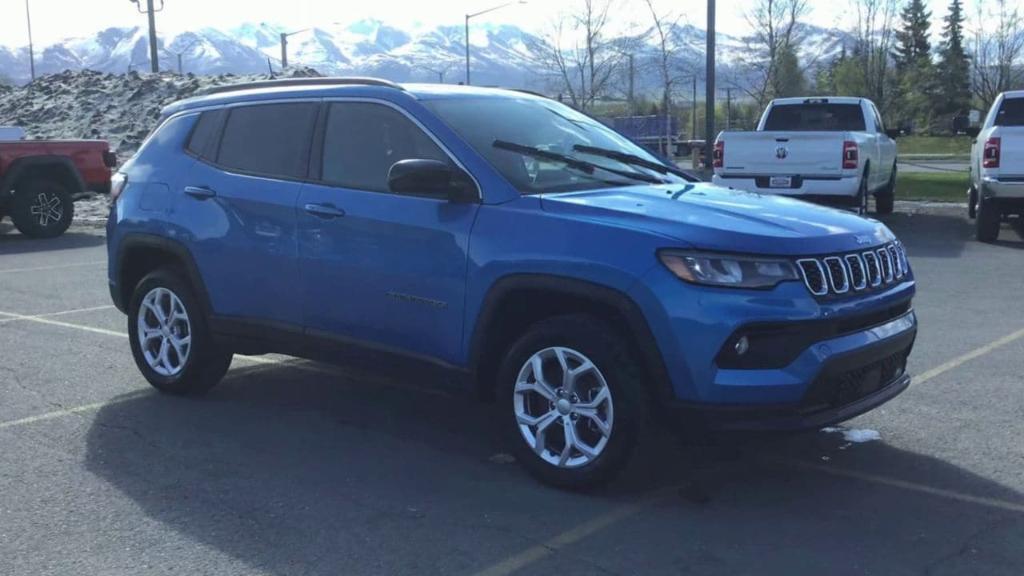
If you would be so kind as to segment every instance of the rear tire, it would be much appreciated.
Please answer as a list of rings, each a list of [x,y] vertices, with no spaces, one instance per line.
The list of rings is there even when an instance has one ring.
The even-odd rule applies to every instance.
[[[585,490],[606,484],[625,467],[632,453],[647,415],[647,400],[642,385],[642,368],[625,342],[609,325],[590,315],[566,315],[543,320],[533,325],[511,346],[498,371],[498,402],[512,452],[527,471],[541,482],[563,489]]]
[[[978,194],[977,189],[973,186],[971,186],[968,191],[968,215],[970,219],[975,219],[977,215]]]
[[[73,220],[74,206],[70,193],[63,185],[51,180],[32,180],[25,184],[19,184],[11,203],[10,214],[14,226],[24,235],[35,238],[52,238],[63,234],[68,228]]]
[[[145,276],[135,288],[129,306],[128,329],[132,353],[139,369],[150,384],[162,392],[177,395],[203,394],[221,381],[231,364],[232,353],[219,348],[210,334],[204,313],[188,282],[172,269],[160,269]]]
[[[863,216],[868,213],[868,199],[869,195],[868,184],[868,179],[869,173],[867,167],[863,174],[858,193],[858,214]]]
[[[975,223],[977,240],[988,243],[996,241],[1000,232],[1001,220],[1001,214],[998,208],[991,199],[987,200],[983,199],[978,204]]]
[[[881,190],[875,194],[876,213],[883,215],[891,214],[894,209],[894,204],[897,169],[894,163],[890,178],[886,186]]]

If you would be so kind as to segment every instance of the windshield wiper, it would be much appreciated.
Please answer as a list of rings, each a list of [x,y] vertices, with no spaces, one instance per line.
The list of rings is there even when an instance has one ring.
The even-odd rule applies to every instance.
[[[648,160],[636,155],[614,150],[591,146],[578,144],[573,147],[575,151],[604,157],[618,161],[623,163],[637,166],[655,171],[662,174],[672,174],[683,178],[689,181],[695,181],[693,176],[680,169],[668,166],[664,164]]]
[[[539,148],[496,139],[492,145],[496,148],[503,149],[521,154],[564,164],[569,167],[583,172],[589,175],[596,170],[601,170],[627,178],[654,184],[665,184],[662,179],[637,172],[626,170],[620,170],[604,166],[559,153],[545,150]]]

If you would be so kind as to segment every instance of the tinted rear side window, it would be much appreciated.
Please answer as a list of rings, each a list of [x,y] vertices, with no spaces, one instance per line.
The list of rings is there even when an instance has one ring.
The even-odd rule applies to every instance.
[[[218,133],[219,124],[222,117],[222,110],[202,112],[194,127],[186,149],[196,156],[206,159],[211,159],[216,152],[216,142]]]
[[[311,103],[291,103],[246,106],[231,109],[225,124],[217,162],[226,167],[244,172],[278,177],[299,178],[305,177],[312,132],[319,104]]]
[[[820,104],[801,104],[772,106],[765,124],[764,129],[768,131],[862,131],[866,129],[863,113],[859,104],[842,104],[822,103]]]
[[[449,162],[448,157],[423,130],[401,113],[387,106],[369,103],[337,103],[330,106],[323,142],[322,179],[326,182],[354,189],[383,192],[388,191],[388,176],[391,166],[400,160],[413,159],[427,159]]]
[[[994,122],[994,126],[1024,126],[1024,98],[1006,98],[1002,103],[998,113],[996,115]]]

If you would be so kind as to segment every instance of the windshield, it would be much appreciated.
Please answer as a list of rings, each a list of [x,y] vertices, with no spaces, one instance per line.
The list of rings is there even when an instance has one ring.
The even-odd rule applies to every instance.
[[[818,103],[805,103],[801,104],[774,105],[769,112],[764,127],[764,131],[864,131],[866,127],[860,104]]]
[[[488,97],[432,100],[423,102],[482,156],[486,159],[521,193],[528,194],[594,189],[620,185],[635,185],[650,182],[678,183],[687,181],[675,174],[665,174],[629,160],[607,158],[607,151],[633,156],[643,161],[662,163],[647,151],[595,120],[557,102],[525,96],[521,98],[509,97]],[[578,149],[589,147],[605,150],[604,154]],[[595,165],[603,169],[587,170],[583,163]],[[630,177],[631,172],[642,178]],[[556,160],[560,156],[568,161]]]

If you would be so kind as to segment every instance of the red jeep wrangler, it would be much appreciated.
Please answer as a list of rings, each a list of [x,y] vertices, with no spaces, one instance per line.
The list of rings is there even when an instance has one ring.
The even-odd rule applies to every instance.
[[[116,157],[110,150],[107,141],[91,140],[0,140],[0,221],[6,215],[11,217],[15,227],[25,235],[35,237],[55,237],[65,232],[72,222],[75,198],[88,191],[109,194],[112,169],[116,164]]]

